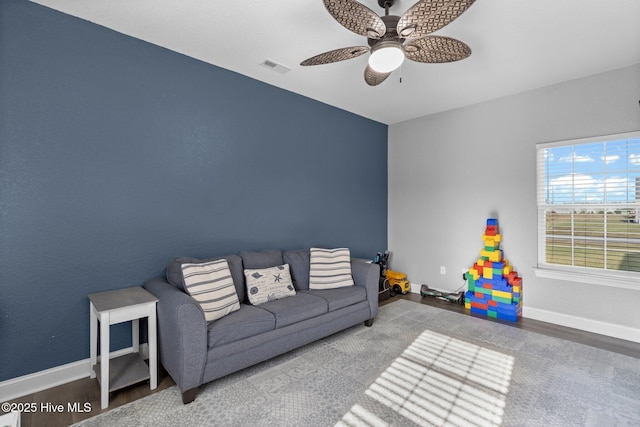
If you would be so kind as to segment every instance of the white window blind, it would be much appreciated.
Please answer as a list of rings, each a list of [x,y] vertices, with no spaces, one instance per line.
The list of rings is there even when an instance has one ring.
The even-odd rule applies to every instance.
[[[640,279],[640,132],[611,136],[541,144],[537,144],[538,263],[539,268],[553,268],[581,272],[595,272],[599,274],[622,274]]]

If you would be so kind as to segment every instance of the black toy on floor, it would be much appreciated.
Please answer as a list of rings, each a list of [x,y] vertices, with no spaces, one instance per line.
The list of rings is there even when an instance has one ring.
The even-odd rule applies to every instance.
[[[433,297],[440,300],[451,303],[457,303],[463,305],[465,304],[464,291],[454,292],[444,292],[429,288],[429,286],[425,284],[422,284],[420,293],[422,297]]]

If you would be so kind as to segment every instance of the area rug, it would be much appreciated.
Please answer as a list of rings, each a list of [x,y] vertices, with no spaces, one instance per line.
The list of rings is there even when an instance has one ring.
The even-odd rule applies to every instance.
[[[175,386],[76,424],[82,426],[429,426],[589,426],[640,425],[640,359],[546,336],[490,321],[403,300],[382,306],[373,327],[357,326],[276,358],[203,386],[194,402],[183,406],[179,391]]]

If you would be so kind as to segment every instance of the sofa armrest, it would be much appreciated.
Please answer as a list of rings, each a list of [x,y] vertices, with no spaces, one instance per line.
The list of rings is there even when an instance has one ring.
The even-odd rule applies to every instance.
[[[356,286],[362,286],[366,288],[367,298],[371,311],[371,319],[376,318],[378,311],[378,303],[379,281],[380,274],[379,265],[363,259],[356,258],[352,258],[351,261],[352,276]]]
[[[160,360],[164,367],[174,380],[182,392],[199,386],[202,382],[207,352],[207,324],[201,307],[193,298],[170,284],[161,278],[154,278],[144,283],[143,287],[158,298],[157,309],[157,323]]]

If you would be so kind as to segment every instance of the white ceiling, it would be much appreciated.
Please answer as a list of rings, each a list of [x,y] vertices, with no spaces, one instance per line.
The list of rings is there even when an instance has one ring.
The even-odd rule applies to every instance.
[[[640,63],[640,0],[478,0],[455,21],[433,34],[450,36],[466,43],[472,48],[472,55],[465,60],[446,64],[424,64],[407,61],[384,82],[377,87],[369,87],[362,77],[369,54],[343,62],[303,68],[298,64],[306,58],[336,48],[366,45],[366,39],[344,28],[331,17],[320,0],[115,0],[33,0],[38,3],[186,55],[387,124],[392,124],[413,118],[472,104],[630,65]],[[389,14],[401,15],[417,0],[397,0]],[[267,59],[292,68],[287,74],[281,74],[260,65]],[[375,0],[360,0],[364,4],[381,15],[385,12]]]

